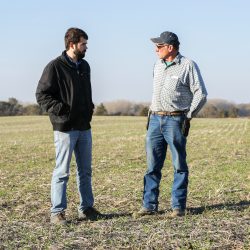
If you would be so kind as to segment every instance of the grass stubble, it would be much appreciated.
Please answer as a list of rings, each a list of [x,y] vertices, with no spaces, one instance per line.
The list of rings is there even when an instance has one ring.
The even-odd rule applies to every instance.
[[[49,222],[50,198],[50,183],[52,170],[54,166],[54,154],[53,135],[50,123],[47,116],[31,117],[0,117],[0,177],[1,181],[0,190],[0,249],[250,249],[250,194],[250,119],[193,119],[187,146],[188,160],[190,171],[190,179],[187,216],[183,218],[170,219],[170,195],[173,171],[171,164],[171,156],[168,152],[163,171],[160,198],[160,214],[133,220],[131,214],[140,208],[143,188],[143,176],[146,170],[145,147],[145,117],[94,117],[92,122],[93,144],[93,186],[95,198],[95,206],[108,217],[97,221],[77,221],[78,194],[76,190],[75,171],[75,162],[73,158],[71,165],[71,175],[68,185],[68,208],[66,214],[70,222],[67,227],[59,226],[51,226]]]

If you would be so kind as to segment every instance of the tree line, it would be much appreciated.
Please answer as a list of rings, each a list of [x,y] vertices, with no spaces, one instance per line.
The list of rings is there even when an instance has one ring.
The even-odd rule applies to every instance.
[[[37,104],[22,105],[17,99],[13,98],[9,98],[8,101],[0,101],[0,116],[7,116],[26,115],[40,115],[45,114]]]
[[[216,118],[239,117],[250,117],[250,103],[246,104],[235,104],[231,102],[224,100],[210,99],[205,105],[199,113],[197,117],[204,118]],[[150,103],[137,103],[124,100],[118,100],[120,101],[115,101],[97,104],[94,111],[94,115],[101,116],[147,116]],[[8,101],[0,101],[0,116],[5,116],[28,115],[47,115],[37,104],[21,104],[17,99],[13,98],[9,98]]]

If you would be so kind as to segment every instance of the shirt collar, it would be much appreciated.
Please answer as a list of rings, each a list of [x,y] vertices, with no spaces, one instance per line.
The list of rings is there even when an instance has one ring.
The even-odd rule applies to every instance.
[[[172,62],[174,64],[178,64],[176,63],[180,64],[181,62],[181,58],[182,56],[179,51],[178,53]],[[165,62],[162,58],[161,62],[162,60],[162,63],[166,63]]]
[[[76,68],[80,67],[79,66],[82,62],[82,60],[78,61],[79,62],[74,62],[67,54],[65,50],[63,53],[63,54],[65,58],[68,62],[69,64]]]
[[[182,55],[178,52],[177,56],[174,58],[173,62],[180,64],[181,63],[181,59]]]

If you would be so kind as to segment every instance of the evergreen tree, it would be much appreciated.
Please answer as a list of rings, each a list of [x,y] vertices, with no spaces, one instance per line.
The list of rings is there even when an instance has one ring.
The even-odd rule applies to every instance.
[[[103,104],[102,102],[101,104],[97,106],[94,114],[98,116],[101,116],[108,115],[108,113],[104,105]]]

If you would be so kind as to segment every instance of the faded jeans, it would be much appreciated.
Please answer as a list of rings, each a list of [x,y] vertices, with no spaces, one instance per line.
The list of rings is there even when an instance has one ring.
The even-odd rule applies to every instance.
[[[147,171],[144,178],[143,206],[148,209],[158,211],[158,205],[159,187],[162,175],[161,172],[166,156],[168,145],[170,148],[174,170],[174,178],[172,188],[172,196],[171,203],[173,209],[178,208],[185,209],[186,207],[188,180],[188,167],[186,161],[186,137],[182,135],[181,127],[185,118],[185,115],[175,116],[162,116],[151,114],[149,126],[147,133],[146,140],[147,164]]]
[[[51,204],[52,202],[51,213],[55,214],[59,213],[63,211],[67,208],[67,196],[66,194],[67,184],[69,177],[70,164],[73,152],[74,151],[75,156],[77,165],[77,169],[76,174],[77,184],[80,200],[79,210],[83,210],[88,207],[92,207],[94,202],[91,180],[92,176],[92,170],[91,166],[92,156],[92,140],[91,129],[82,131],[75,130],[64,132],[54,131],[54,139],[56,155],[56,165],[53,172],[51,184]]]

